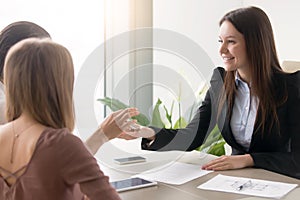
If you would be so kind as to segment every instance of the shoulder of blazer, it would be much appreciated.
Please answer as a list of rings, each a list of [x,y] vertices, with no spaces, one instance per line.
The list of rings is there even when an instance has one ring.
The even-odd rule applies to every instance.
[[[287,87],[300,88],[300,71],[297,71],[293,73],[275,73],[273,82],[274,81],[276,86],[279,86],[286,83]]]
[[[224,81],[224,77],[226,73],[225,69],[221,67],[218,67],[214,69],[212,77],[210,82],[213,83],[211,82],[218,81],[222,81],[222,82]]]
[[[275,83],[279,84],[283,84],[281,83],[284,82],[289,85],[291,85],[289,86],[293,85],[297,87],[300,87],[300,71],[297,71],[292,73],[280,72],[275,72],[274,75],[274,79]]]
[[[297,88],[300,89],[300,71],[295,71],[297,72],[287,74],[285,75],[288,86],[292,86]]]
[[[275,90],[277,98],[278,97],[282,97],[283,93],[283,91],[286,91],[288,93],[293,93],[300,98],[300,71],[296,71],[298,72],[290,73],[282,73],[282,72],[274,74],[274,79],[273,79],[275,86],[276,90]]]
[[[221,95],[221,91],[224,86],[224,77],[226,72],[223,67],[218,67],[214,69],[213,74],[210,81],[210,86],[209,93],[212,100],[217,101],[219,98],[220,93]]]
[[[296,72],[288,74],[287,73],[287,78],[286,78],[288,90],[289,91],[295,94],[295,95],[299,100],[300,98],[300,71],[296,71]]]

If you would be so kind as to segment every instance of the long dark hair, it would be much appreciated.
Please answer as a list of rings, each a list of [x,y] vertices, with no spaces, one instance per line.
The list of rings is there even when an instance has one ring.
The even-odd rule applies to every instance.
[[[3,70],[5,58],[8,51],[13,45],[20,41],[24,39],[33,37],[36,38],[50,38],[50,34],[44,29],[40,26],[34,23],[26,21],[19,21],[10,24],[3,29],[0,34],[0,79],[2,82],[3,78]]]
[[[258,113],[256,119],[257,129],[262,128],[263,133],[266,129],[271,132],[271,128],[275,123],[279,125],[276,109],[278,105],[282,104],[287,98],[286,94],[280,98],[276,97],[276,86],[273,77],[274,73],[284,73],[279,63],[279,62],[275,46],[274,37],[272,27],[269,19],[265,12],[259,8],[255,7],[247,7],[234,10],[228,13],[220,20],[219,25],[221,25],[225,21],[232,23],[235,28],[244,36],[246,46],[246,50],[249,62],[251,77],[251,93],[258,97],[259,101]],[[224,106],[224,98],[228,104],[228,113],[231,118],[234,98],[236,92],[235,77],[234,71],[226,73],[224,80],[225,91],[221,103],[220,107]],[[266,120],[269,115],[272,116],[270,126],[266,127]]]

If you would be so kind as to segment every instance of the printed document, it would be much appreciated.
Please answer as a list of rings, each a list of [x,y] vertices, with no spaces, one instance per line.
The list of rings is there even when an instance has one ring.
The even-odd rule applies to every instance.
[[[213,171],[203,170],[202,171],[201,166],[192,164],[188,164],[179,162],[171,162],[173,163],[169,164],[146,171],[140,174],[135,175],[134,177],[138,177],[143,178],[147,180],[149,180],[161,182],[169,184],[178,185],[183,184],[187,182],[212,172]]]
[[[285,195],[296,187],[297,187],[297,184],[290,184],[286,183],[269,181],[257,179],[244,178],[240,177],[227,176],[219,174],[205,183],[201,184],[198,188],[208,190],[220,191],[224,192],[228,192],[240,194],[256,196],[274,198],[280,198]]]

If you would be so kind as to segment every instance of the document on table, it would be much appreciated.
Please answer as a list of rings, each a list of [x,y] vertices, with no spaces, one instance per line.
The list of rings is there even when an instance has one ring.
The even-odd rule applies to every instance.
[[[138,177],[143,178],[149,180],[161,182],[176,185],[184,184],[185,183],[192,180],[205,175],[213,171],[203,170],[201,170],[201,166],[197,165],[189,164],[178,162],[174,162],[170,164],[169,164],[146,171],[140,174],[135,175],[134,177]]]
[[[246,178],[237,177],[221,175],[219,174],[213,178],[197,187],[201,189],[218,191],[235,193],[240,194],[258,196],[263,197],[276,198],[280,198],[285,195],[296,187],[297,187],[297,184],[289,184],[280,182],[276,182],[263,180]]]

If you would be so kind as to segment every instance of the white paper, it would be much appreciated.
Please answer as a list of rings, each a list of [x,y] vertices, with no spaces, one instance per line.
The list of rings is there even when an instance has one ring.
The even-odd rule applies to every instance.
[[[280,198],[285,195],[296,187],[297,187],[297,184],[290,184],[279,182],[267,181],[265,180],[253,179],[237,177],[221,175],[219,174],[205,183],[204,183],[196,188],[218,191],[235,193],[240,194],[257,196],[264,197],[276,198]]]
[[[175,162],[164,166],[155,168],[136,175],[133,177],[138,177],[143,178],[149,180],[161,182],[176,185],[184,184],[185,183],[192,180],[205,175],[213,171],[201,170],[201,166],[197,165],[189,164],[179,162]]]

